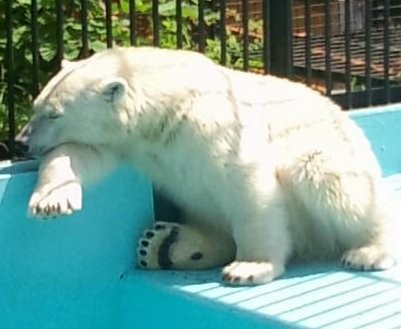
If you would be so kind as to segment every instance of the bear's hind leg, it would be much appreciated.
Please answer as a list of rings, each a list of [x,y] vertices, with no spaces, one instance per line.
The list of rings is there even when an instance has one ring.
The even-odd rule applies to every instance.
[[[342,265],[346,268],[358,270],[385,270],[390,268],[395,265],[400,258],[400,250],[398,240],[401,235],[401,224],[399,218],[401,211],[399,200],[396,199],[395,193],[384,186],[382,180],[374,181],[374,188],[372,189],[371,204],[365,215],[368,219],[369,227],[370,231],[366,228],[370,234],[370,238],[367,243],[357,246],[353,246],[346,251],[342,258]]]
[[[351,157],[343,156],[339,154],[332,156],[321,151],[315,151],[301,157],[279,174],[285,183],[290,182],[290,187],[296,197],[303,203],[310,213],[313,220],[313,227],[315,236],[319,237],[323,243],[316,243],[316,250],[322,246],[327,247],[326,254],[343,252],[341,263],[345,268],[358,270],[383,270],[391,267],[394,263],[396,236],[395,232],[399,232],[399,225],[394,217],[399,215],[396,204],[391,200],[392,196],[386,194],[382,186],[380,175],[374,168],[369,168],[369,164],[361,163]]]
[[[210,227],[191,224],[182,224],[170,222],[157,221],[151,229],[146,230],[143,234],[138,243],[137,251],[139,268],[148,269],[199,270],[222,266],[233,260],[235,256],[235,245],[234,241],[230,236]]]

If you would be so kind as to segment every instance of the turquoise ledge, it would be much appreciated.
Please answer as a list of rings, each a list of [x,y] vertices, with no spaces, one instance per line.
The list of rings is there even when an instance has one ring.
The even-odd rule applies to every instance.
[[[215,329],[319,328],[348,329],[366,328],[389,329],[401,328],[401,267],[382,272],[351,272],[342,270],[337,264],[313,264],[305,266],[291,266],[284,277],[271,283],[255,287],[225,287],[220,284],[218,271],[182,272],[167,271],[157,272],[142,271],[135,268],[135,245],[139,234],[154,221],[151,183],[132,169],[122,168],[102,182],[85,191],[84,210],[67,218],[47,221],[39,221],[26,217],[27,203],[36,179],[36,162],[27,162],[13,165],[6,163],[0,165],[0,329],[166,329],[170,328]],[[366,132],[382,165],[387,183],[395,189],[401,198],[401,105],[354,112],[353,117]]]

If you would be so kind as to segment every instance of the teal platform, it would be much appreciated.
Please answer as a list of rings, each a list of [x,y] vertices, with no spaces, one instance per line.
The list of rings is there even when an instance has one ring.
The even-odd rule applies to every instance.
[[[349,329],[366,328],[389,329],[401,328],[401,266],[384,272],[356,272],[344,271],[336,264],[314,264],[291,266],[284,277],[271,283],[255,287],[225,287],[220,284],[218,271],[180,272],[166,271],[154,272],[142,271],[135,268],[135,246],[139,233],[153,221],[152,187],[146,179],[128,168],[122,168],[102,182],[85,191],[84,210],[72,216],[52,221],[40,221],[28,218],[26,214],[27,203],[36,178],[36,164],[28,162],[16,165],[4,164],[0,165],[0,329],[159,329],[175,328],[208,329],[327,328]],[[354,112],[353,117],[367,133],[382,164],[387,183],[401,196],[401,105],[384,108]]]

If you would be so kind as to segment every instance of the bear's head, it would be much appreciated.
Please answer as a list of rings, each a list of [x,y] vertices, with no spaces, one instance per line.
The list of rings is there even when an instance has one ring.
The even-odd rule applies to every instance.
[[[228,88],[227,78],[215,64],[203,55],[195,52],[144,47],[129,47],[105,50],[87,59],[74,62],[63,61],[61,70],[46,85],[34,102],[34,113],[31,120],[20,135],[19,140],[28,144],[32,155],[41,156],[61,144],[72,143],[88,145],[95,148],[108,147],[112,149],[138,145],[145,140],[146,150],[149,143],[170,141],[175,132],[183,123],[188,124],[188,113],[192,112],[201,121],[231,119],[226,97]],[[214,111],[219,107],[219,112]],[[222,114],[216,117],[216,113]]]
[[[31,154],[35,156],[43,155],[61,144],[68,143],[77,143],[96,146],[107,145],[120,138],[123,131],[122,121],[126,120],[127,113],[124,109],[126,105],[128,81],[121,67],[122,58],[118,57],[118,52],[105,51],[88,59],[74,62],[63,61],[61,70],[48,83],[35,100],[33,106],[34,113],[30,121],[23,130],[19,137],[21,141],[28,143]]]

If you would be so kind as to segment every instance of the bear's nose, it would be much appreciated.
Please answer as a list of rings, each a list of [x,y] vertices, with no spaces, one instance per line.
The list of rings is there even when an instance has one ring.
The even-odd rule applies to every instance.
[[[27,123],[15,137],[15,146],[17,147],[20,154],[23,158],[32,158],[31,153],[29,145],[30,137],[32,133],[32,127],[30,123]]]
[[[29,123],[27,123],[17,135],[15,138],[15,141],[22,144],[23,145],[28,146],[30,135],[31,137],[32,129],[32,125]]]

